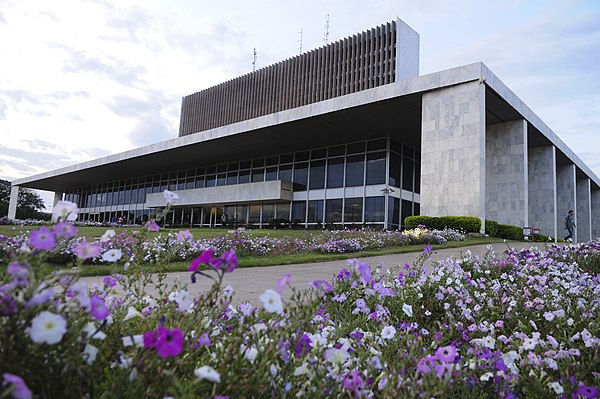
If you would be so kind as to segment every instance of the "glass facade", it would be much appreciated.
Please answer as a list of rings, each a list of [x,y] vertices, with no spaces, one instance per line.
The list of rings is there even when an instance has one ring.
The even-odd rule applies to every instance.
[[[236,203],[233,197],[228,204],[201,204],[183,207],[175,207],[165,220],[165,225],[182,226],[220,226],[222,213],[227,213],[227,224],[231,226],[278,227],[365,226],[380,228],[401,228],[404,218],[419,212],[420,154],[412,147],[388,138],[378,139],[278,155],[198,167],[189,169],[71,188],[65,194],[65,199],[78,204],[81,219],[102,222],[143,223],[151,217],[153,211],[145,206],[146,196],[151,193],[160,193],[166,189],[176,191],[280,180],[293,182],[294,198],[291,202]]]

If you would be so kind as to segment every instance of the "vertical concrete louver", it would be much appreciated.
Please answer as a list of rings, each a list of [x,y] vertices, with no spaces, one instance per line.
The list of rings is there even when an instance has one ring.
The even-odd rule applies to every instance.
[[[293,108],[395,82],[396,76],[396,67],[397,21],[392,22],[300,55],[196,93],[183,97],[182,103],[179,136],[186,135]]]

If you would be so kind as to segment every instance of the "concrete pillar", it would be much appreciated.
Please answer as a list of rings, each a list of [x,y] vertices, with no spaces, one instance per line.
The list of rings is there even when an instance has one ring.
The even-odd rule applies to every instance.
[[[550,146],[536,147],[529,148],[528,153],[528,180],[529,202],[528,208],[529,216],[529,225],[540,229],[540,233],[556,238],[558,234],[562,234],[562,225],[557,226],[558,215],[557,214],[557,203],[556,148],[550,144]]]
[[[54,192],[53,205],[54,206],[60,201],[63,199],[63,192]]]
[[[569,210],[573,210],[577,217],[576,188],[576,168],[574,164],[568,165],[557,165],[557,215],[558,237],[562,238],[568,234],[564,227],[564,220],[567,215]],[[578,229],[575,229],[574,238],[573,240],[576,241]]]
[[[9,204],[7,217],[10,219],[16,219],[16,215],[18,199],[19,190],[19,186],[17,186],[13,185],[12,187],[11,185],[11,190]]]
[[[504,224],[508,224],[522,227],[528,225],[528,217],[527,160],[528,156],[527,147],[527,122],[523,120],[509,122],[486,126],[485,176],[486,218]]]
[[[591,192],[591,213],[592,235],[592,239],[596,239],[600,240],[600,188],[594,187]]]
[[[579,241],[584,242],[591,240],[591,206],[590,202],[591,192],[591,180],[587,177],[577,178],[576,196],[577,206],[577,210],[575,217],[577,228],[577,236]]]
[[[485,85],[475,81],[425,93],[422,97],[422,136],[420,214],[431,216],[442,216],[446,215],[479,217],[482,222],[482,232],[484,231],[485,207]]]

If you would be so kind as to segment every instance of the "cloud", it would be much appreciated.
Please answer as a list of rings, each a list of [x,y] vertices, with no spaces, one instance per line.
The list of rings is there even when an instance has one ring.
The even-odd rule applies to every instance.
[[[6,118],[8,107],[6,103],[0,98],[0,120],[4,120]]]
[[[168,120],[159,116],[150,116],[139,121],[129,134],[129,138],[135,146],[142,146],[155,143],[176,137],[177,133],[170,124]]]

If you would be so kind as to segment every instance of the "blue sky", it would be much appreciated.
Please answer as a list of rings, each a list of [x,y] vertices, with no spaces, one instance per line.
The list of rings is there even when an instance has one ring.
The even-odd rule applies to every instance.
[[[62,0],[50,2],[43,0],[3,0],[0,4],[0,178],[12,180],[176,137],[178,128],[181,97],[252,71],[253,49],[257,51],[257,68],[263,67],[298,54],[302,29],[302,50],[307,51],[324,45],[326,19],[329,14],[329,43],[400,17],[420,34],[420,73],[424,74],[479,61],[483,62],[545,122],[595,173],[600,176],[600,1],[579,1],[449,1],[445,0],[417,1],[229,1],[219,2],[192,0]]]

